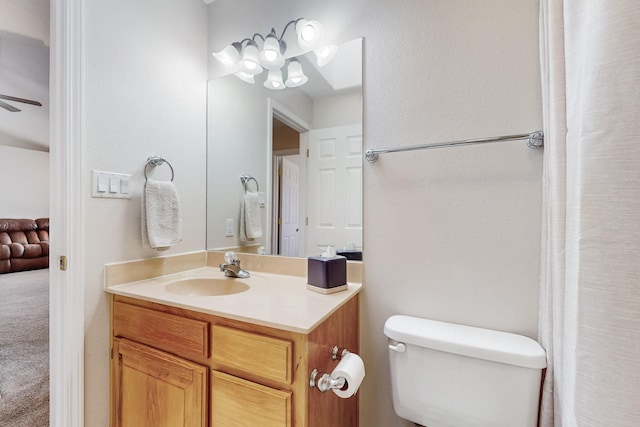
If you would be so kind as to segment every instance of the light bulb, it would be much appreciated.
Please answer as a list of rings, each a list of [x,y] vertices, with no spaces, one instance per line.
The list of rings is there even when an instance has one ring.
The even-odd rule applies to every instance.
[[[271,50],[265,50],[264,52],[264,56],[267,61],[271,62],[276,60],[278,56],[278,55],[277,51]]]
[[[246,59],[242,61],[244,65],[248,70],[253,70],[257,68],[258,64],[254,61],[249,59]]]
[[[302,19],[296,23],[296,31],[298,38],[298,45],[304,50],[312,50],[317,48],[321,45],[324,34],[324,30],[321,24],[317,21],[309,21]]]
[[[301,38],[306,41],[310,41],[314,39],[316,35],[316,32],[313,26],[309,24],[305,24],[301,32]]]

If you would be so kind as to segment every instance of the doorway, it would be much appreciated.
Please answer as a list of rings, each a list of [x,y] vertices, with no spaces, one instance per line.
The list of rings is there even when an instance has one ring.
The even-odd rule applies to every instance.
[[[299,222],[300,218],[299,212],[300,208],[300,165],[301,161],[300,150],[300,133],[274,116],[272,130],[272,152],[274,165],[272,178],[273,186],[273,200],[272,205],[274,210],[273,215],[276,220],[274,224],[273,242],[274,254],[295,257],[299,256],[300,233],[301,229]]]
[[[267,152],[267,175],[270,179],[270,193],[267,198],[271,205],[267,212],[267,242],[270,254],[299,257],[304,256],[305,244],[305,224],[306,155],[310,125],[293,113],[277,103],[272,99],[268,99],[268,113],[269,123],[267,139],[268,143]]]

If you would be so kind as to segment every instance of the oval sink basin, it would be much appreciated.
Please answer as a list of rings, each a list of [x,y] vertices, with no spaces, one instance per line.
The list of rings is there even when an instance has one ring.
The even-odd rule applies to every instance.
[[[174,294],[192,296],[214,296],[229,295],[243,292],[249,289],[248,285],[233,278],[188,278],[169,283],[165,287],[166,291]]]

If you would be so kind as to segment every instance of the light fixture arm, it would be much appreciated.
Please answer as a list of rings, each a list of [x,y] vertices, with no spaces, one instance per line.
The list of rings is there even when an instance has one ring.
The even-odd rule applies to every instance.
[[[285,34],[288,28],[292,25],[296,25],[299,21],[304,19],[303,17],[293,20],[289,21],[284,28],[279,38],[275,29],[276,28],[272,28],[270,32],[266,36],[272,35],[276,37],[281,46],[282,51],[286,48],[286,44],[283,40]],[[256,42],[256,38],[260,38],[264,44],[266,37],[259,33],[255,33],[252,37],[243,39],[239,42],[234,42],[233,44],[237,43],[243,48],[246,42],[252,41]]]
[[[300,20],[305,19],[302,17],[297,19],[289,21],[285,26],[279,38],[280,41],[282,41],[287,30],[293,23],[294,27]],[[273,29],[271,30],[275,32]]]
[[[265,37],[260,34],[261,33],[256,33],[252,36],[251,40],[256,41],[256,38],[259,37],[262,41],[263,42],[265,41]]]

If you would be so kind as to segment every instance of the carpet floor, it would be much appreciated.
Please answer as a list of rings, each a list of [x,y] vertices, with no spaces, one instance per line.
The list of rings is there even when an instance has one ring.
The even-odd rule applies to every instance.
[[[0,426],[15,427],[45,427],[49,425],[49,269],[0,274]]]

